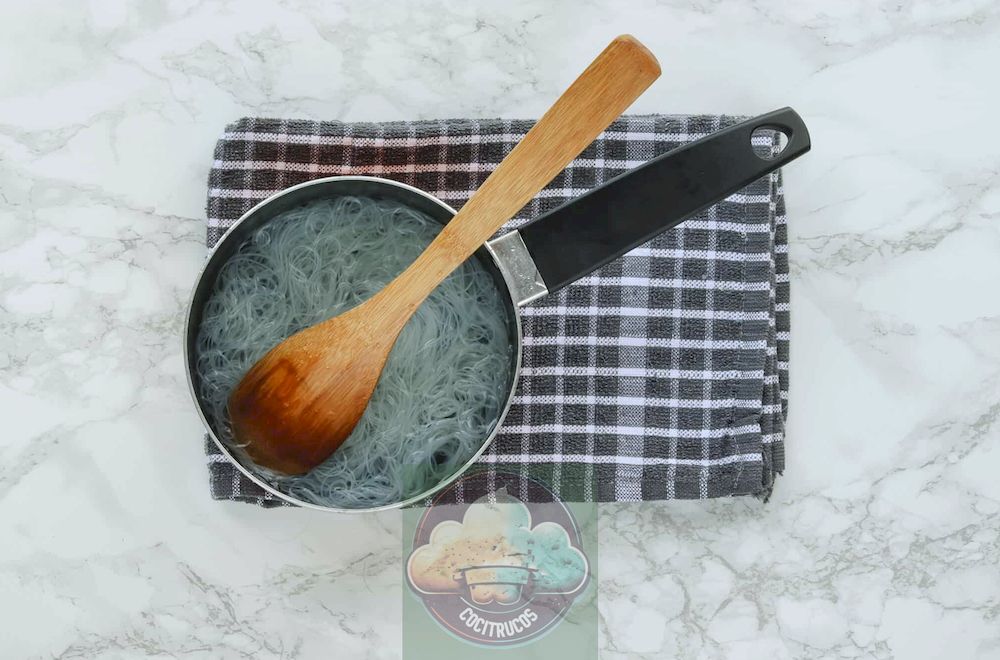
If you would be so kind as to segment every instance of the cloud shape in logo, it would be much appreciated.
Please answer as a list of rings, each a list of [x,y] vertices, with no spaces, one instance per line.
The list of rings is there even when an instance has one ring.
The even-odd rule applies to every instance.
[[[501,489],[492,504],[484,498],[477,499],[465,512],[462,522],[442,521],[432,530],[428,543],[415,550],[409,558],[407,569],[411,582],[418,591],[427,594],[467,593],[475,602],[482,604],[491,602],[514,603],[520,598],[524,587],[530,585],[535,593],[571,594],[582,586],[587,574],[587,561],[584,555],[570,543],[568,532],[558,523],[544,522],[532,528],[530,511],[526,505]]]

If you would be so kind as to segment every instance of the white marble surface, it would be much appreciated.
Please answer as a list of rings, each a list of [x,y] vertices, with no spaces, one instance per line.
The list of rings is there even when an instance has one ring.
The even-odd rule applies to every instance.
[[[601,657],[803,657],[1000,658],[1000,132],[997,127],[1000,6],[994,0],[791,2],[630,1],[400,2],[62,1],[3,2],[0,12],[0,411],[0,649],[1,657],[291,657],[394,658],[400,655],[399,515],[333,517],[305,510],[270,511],[209,501],[197,420],[184,385],[179,338],[183,306],[203,255],[203,201],[212,145],[225,122],[244,114],[366,119],[536,115],[611,35],[633,31],[660,56],[666,73],[634,111],[755,113],[791,104],[810,122],[815,150],[786,172],[793,274],[793,380],[788,469],[768,506],[747,500],[603,506],[600,561]]]

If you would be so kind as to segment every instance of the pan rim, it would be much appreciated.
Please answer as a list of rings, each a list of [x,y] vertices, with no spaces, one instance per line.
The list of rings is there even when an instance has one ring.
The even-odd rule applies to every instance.
[[[226,231],[209,251],[195,280],[188,301],[183,333],[183,355],[188,389],[206,432],[228,461],[254,483],[281,500],[298,506],[327,512],[357,514],[390,510],[409,506],[433,495],[456,481],[482,456],[495,439],[510,410],[522,367],[523,339],[522,322],[519,305],[514,300],[505,269],[492,250],[486,250],[504,280],[502,290],[512,315],[515,329],[515,345],[514,368],[506,398],[495,425],[476,452],[456,471],[427,490],[398,502],[366,508],[343,508],[316,504],[282,492],[244,466],[217,436],[208,419],[196,390],[191,358],[194,352],[190,339],[197,294],[216,255],[238,227],[287,195],[309,187],[362,181],[397,188],[422,197],[455,217],[456,210],[432,194],[410,185],[381,177],[362,175],[340,175],[314,179],[288,187],[265,198],[248,210]]]

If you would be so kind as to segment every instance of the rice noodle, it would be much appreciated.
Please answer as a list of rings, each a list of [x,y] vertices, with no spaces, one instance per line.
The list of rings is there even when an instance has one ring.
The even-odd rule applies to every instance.
[[[397,502],[420,493],[449,476],[477,451],[496,423],[507,395],[511,349],[504,304],[491,275],[472,258],[429,295],[404,328],[388,360],[368,408],[352,435],[328,460],[305,475],[288,477],[257,467],[257,474],[282,491],[315,504],[344,508],[364,508]],[[271,348],[289,335],[363,302],[409,265],[441,229],[439,224],[420,213],[393,202],[355,197],[341,197],[314,202],[282,213],[257,230],[224,265],[204,310],[196,346],[199,390],[215,433],[250,466],[254,464],[234,444],[225,407],[229,394],[249,368]]]

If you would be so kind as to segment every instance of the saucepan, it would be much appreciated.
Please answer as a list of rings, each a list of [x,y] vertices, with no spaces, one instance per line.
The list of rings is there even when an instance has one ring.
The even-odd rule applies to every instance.
[[[212,250],[194,288],[187,315],[185,333],[185,358],[189,387],[197,409],[211,439],[243,474],[276,497],[299,506],[343,512],[373,511],[404,506],[421,501],[456,480],[484,452],[498,432],[509,409],[520,371],[522,344],[520,308],[571,283],[806,153],[811,147],[807,127],[794,109],[783,108],[728,127],[656,158],[539,217],[484,244],[474,256],[493,277],[505,303],[511,363],[505,403],[498,420],[473,457],[450,476],[420,494],[399,502],[365,509],[344,509],[318,505],[283,492],[262,478],[249,459],[229,449],[201,397],[196,366],[197,335],[203,312],[222,268],[251,234],[283,212],[317,199],[358,196],[389,200],[412,208],[445,225],[457,212],[429,193],[395,181],[369,176],[339,176],[317,179],[288,188],[261,202],[238,220]],[[764,129],[784,136],[780,150],[753,148],[753,135]]]

